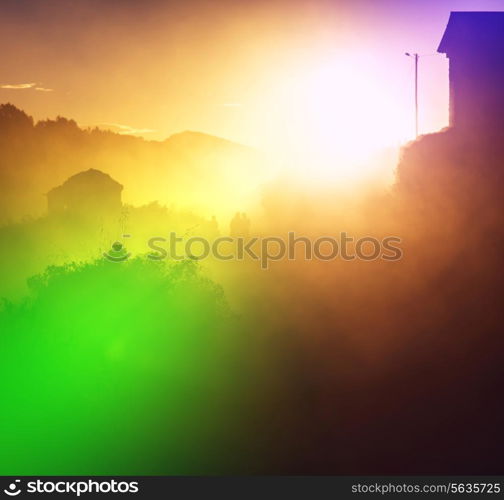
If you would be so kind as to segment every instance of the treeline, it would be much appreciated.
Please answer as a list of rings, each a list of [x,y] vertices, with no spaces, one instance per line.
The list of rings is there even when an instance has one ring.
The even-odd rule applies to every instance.
[[[2,104],[0,108],[0,224],[17,221],[27,216],[36,217],[45,213],[46,205],[45,193],[78,172],[92,168],[103,171],[125,186],[124,201],[134,204],[145,204],[156,200],[161,203],[209,213],[214,205],[217,213],[229,208],[230,214],[253,197],[253,185],[257,186],[266,166],[256,151],[220,138],[196,132],[184,132],[173,135],[164,141],[150,141],[97,128],[82,129],[74,120],[61,117],[36,122],[23,111],[10,104]]]

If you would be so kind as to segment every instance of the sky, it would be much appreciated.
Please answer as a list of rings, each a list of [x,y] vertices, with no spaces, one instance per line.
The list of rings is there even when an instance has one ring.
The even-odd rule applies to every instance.
[[[420,53],[420,132],[430,132],[448,125],[448,66],[444,55],[435,54],[451,10],[504,10],[503,0],[345,0],[195,1],[0,0],[0,102],[12,102],[39,120],[60,115],[75,119],[82,126],[97,126],[158,140],[188,129],[204,132],[269,151],[289,151],[295,156],[327,156],[329,150],[337,149],[344,156],[357,156],[403,143],[414,136],[413,60],[404,55],[405,51]]]

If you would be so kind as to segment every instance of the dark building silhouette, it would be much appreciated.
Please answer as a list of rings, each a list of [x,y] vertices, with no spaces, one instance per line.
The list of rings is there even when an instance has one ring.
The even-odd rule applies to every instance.
[[[108,175],[98,170],[90,169],[79,173],[69,178],[61,185],[50,190],[47,194],[48,210],[49,214],[71,213],[79,215],[99,215],[116,214],[122,208],[121,194],[123,186],[117,182]]]
[[[446,29],[438,49],[439,53],[445,53],[449,60],[450,98],[450,125],[461,130],[479,131],[502,130],[504,123],[504,12],[452,12]]]

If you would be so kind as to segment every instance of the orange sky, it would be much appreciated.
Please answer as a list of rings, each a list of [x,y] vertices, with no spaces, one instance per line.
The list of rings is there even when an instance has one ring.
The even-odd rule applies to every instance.
[[[425,0],[421,2],[395,0],[214,2],[206,1],[178,2],[146,1],[49,0],[43,1],[5,0],[0,5],[1,74],[0,102],[12,102],[39,119],[61,115],[73,118],[81,125],[100,125],[124,132],[137,132],[147,138],[160,139],[186,129],[202,131],[272,151],[304,149],[323,151],[335,144],[352,149],[357,138],[368,142],[370,148],[395,146],[413,134],[412,61],[403,55],[406,50],[428,55],[421,59],[421,131],[435,130],[447,124],[447,64],[443,56],[434,54],[451,10],[500,10],[501,0]]]

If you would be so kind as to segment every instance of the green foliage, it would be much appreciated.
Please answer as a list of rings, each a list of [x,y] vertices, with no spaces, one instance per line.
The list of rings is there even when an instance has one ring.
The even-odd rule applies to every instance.
[[[233,322],[221,289],[202,276],[197,263],[191,261],[169,264],[138,258],[122,263],[112,263],[105,260],[47,268],[44,273],[29,279],[30,297],[17,304],[4,302],[0,314],[0,332],[2,396],[0,407],[1,474],[161,474],[216,473],[222,470],[241,431],[233,423],[241,395],[248,391],[244,374],[247,370],[237,360],[246,358],[241,351],[248,346],[233,331]],[[236,463],[228,463],[226,471],[240,466]],[[213,452],[220,447],[220,461]]]

